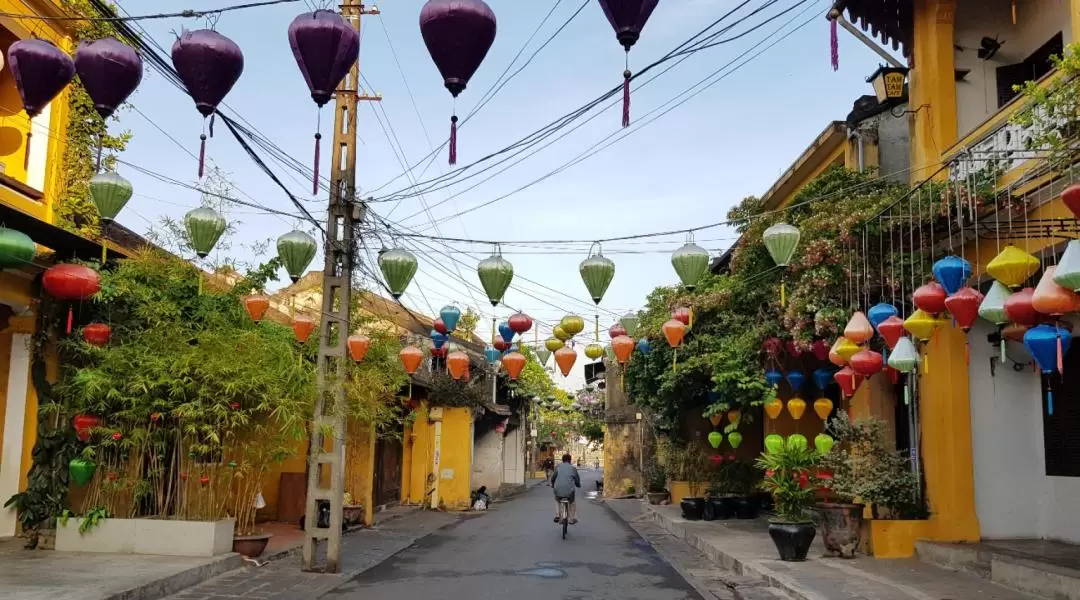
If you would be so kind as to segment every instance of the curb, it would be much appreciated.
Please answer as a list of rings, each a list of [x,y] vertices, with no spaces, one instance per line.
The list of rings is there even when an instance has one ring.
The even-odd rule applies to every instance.
[[[229,553],[212,562],[188,569],[149,583],[144,584],[104,597],[103,600],[153,600],[177,593],[240,567],[243,563],[240,555],[236,553]]]

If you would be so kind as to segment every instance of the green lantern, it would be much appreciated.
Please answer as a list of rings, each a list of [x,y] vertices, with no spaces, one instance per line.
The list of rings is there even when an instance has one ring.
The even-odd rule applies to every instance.
[[[634,337],[636,336],[636,331],[639,324],[639,318],[634,312],[629,312],[619,319],[619,323],[623,326],[629,336]]]
[[[12,229],[0,227],[0,269],[22,267],[31,263],[36,253],[36,245],[30,237],[19,231]]]
[[[86,485],[91,481],[96,470],[96,465],[92,461],[82,458],[75,458],[69,462],[69,472],[70,480],[80,487]]]
[[[769,434],[764,440],[767,453],[778,453],[782,451],[784,447],[784,438],[777,434]]]
[[[789,435],[786,441],[787,448],[793,450],[805,450],[808,446],[808,439],[803,435],[798,433]]]
[[[551,351],[546,348],[542,347],[535,350],[539,362],[541,366],[546,366],[547,363],[551,356]],[[557,342],[559,340],[554,340]]]
[[[709,443],[714,449],[718,449],[722,445],[723,441],[723,434],[717,431],[713,431],[708,434],[707,438]]]
[[[687,242],[684,246],[674,252],[671,259],[672,264],[682,283],[688,290],[693,291],[697,283],[709,268],[709,253],[703,248],[691,242]]]
[[[788,267],[800,239],[800,232],[798,228],[785,223],[777,223],[766,229],[763,235],[763,243],[776,264],[781,267]]]
[[[205,258],[214,248],[226,229],[226,220],[212,208],[204,206],[192,210],[185,215],[184,222],[190,244],[199,258]]]
[[[311,235],[299,230],[293,230],[279,237],[277,241],[278,255],[285,267],[293,283],[297,282],[304,273],[316,255],[317,249],[316,241]]]
[[[545,341],[545,348],[550,352],[554,352],[564,347],[565,345],[564,341],[556,337],[552,337]],[[544,362],[546,363],[546,358]]]
[[[824,433],[823,433],[816,436],[814,442],[815,447],[820,454],[824,455],[829,453],[834,446],[835,440],[830,436]]]
[[[482,285],[492,305],[497,306],[502,300],[513,278],[514,272],[512,264],[499,254],[494,254],[479,263],[477,267],[477,272]]]
[[[599,304],[607,290],[615,274],[615,263],[602,255],[598,247],[598,252],[591,255],[579,264],[579,272],[595,304]]]
[[[89,182],[89,187],[91,198],[98,210],[101,218],[106,223],[112,221],[116,217],[133,195],[133,188],[130,182],[115,172],[110,171],[93,176]]]
[[[378,263],[393,297],[398,300],[411,282],[418,268],[418,261],[412,253],[404,249],[396,248],[379,254]]]
[[[728,439],[729,443],[733,449],[737,449],[741,444],[743,440],[743,437],[741,433],[737,431],[734,431],[728,434]]]

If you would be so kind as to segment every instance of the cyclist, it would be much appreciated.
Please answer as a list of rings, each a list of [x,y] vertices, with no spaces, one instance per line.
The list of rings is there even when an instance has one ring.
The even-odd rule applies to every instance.
[[[551,478],[553,474],[555,467],[553,459],[551,456],[545,458],[542,462],[542,467],[545,473],[545,480],[547,480],[550,487],[551,483]]]
[[[559,500],[564,498],[569,500],[568,509],[568,519],[570,524],[577,524],[575,497],[575,488],[581,488],[580,474],[572,463],[572,458],[570,454],[564,454],[560,465],[556,468],[551,480],[556,500],[556,510],[555,523],[560,522],[559,509]]]

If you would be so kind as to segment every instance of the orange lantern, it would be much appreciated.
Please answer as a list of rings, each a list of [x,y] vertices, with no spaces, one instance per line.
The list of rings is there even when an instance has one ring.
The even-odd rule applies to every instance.
[[[788,411],[795,420],[800,420],[804,413],[807,407],[806,402],[800,398],[796,397],[791,399],[787,402],[787,407]]]
[[[727,417],[730,423],[734,424],[739,420],[741,416],[741,412],[737,409],[732,409],[727,412]]]
[[[399,358],[407,373],[411,375],[415,373],[424,357],[423,352],[414,346],[408,346],[399,351]]]
[[[458,380],[465,376],[469,366],[469,359],[467,353],[460,351],[456,351],[449,354],[446,360],[447,367],[453,379]]]
[[[269,307],[269,298],[261,294],[256,294],[244,298],[243,302],[246,310],[255,323],[259,323]]]
[[[870,340],[874,336],[874,331],[872,326],[865,314],[861,311],[856,311],[847,324],[844,331],[844,337],[858,346]]]
[[[635,342],[629,337],[625,335],[621,335],[614,338],[611,342],[611,347],[619,363],[625,365],[630,358],[635,346]]]
[[[303,344],[307,341],[314,330],[316,325],[313,319],[305,315],[296,315],[292,322],[292,328],[299,343]]]
[[[723,415],[719,413],[709,416],[710,423],[715,427],[719,426],[723,419]]]
[[[520,373],[526,364],[526,360],[525,356],[517,352],[510,352],[502,358],[502,365],[512,380],[517,380]]]
[[[847,361],[838,351],[841,341],[847,338],[838,338],[829,351],[828,356],[829,361],[838,367],[842,367],[846,365]]]
[[[567,347],[562,347],[554,353],[554,358],[564,377],[568,376],[575,362],[576,362],[577,354],[574,350]]]
[[[347,344],[350,354],[354,361],[361,362],[364,358],[369,350],[371,341],[369,337],[362,335],[352,335],[347,340]],[[415,371],[422,357],[422,352],[417,350],[420,354],[420,358],[416,360],[415,364],[410,370],[406,362],[405,352],[408,348],[399,353],[400,357],[407,370],[410,374]]]
[[[1080,302],[1080,298],[1076,293],[1057,284],[1054,280],[1057,266],[1048,266],[1036,287],[1032,299],[1032,305],[1037,312],[1053,316],[1060,316],[1075,310]]]
[[[678,347],[682,342],[685,335],[686,326],[681,320],[671,319],[663,324],[662,329],[666,339],[672,348]]]
[[[764,404],[764,410],[770,419],[777,419],[781,413],[784,407],[783,401],[779,399],[775,398]]]

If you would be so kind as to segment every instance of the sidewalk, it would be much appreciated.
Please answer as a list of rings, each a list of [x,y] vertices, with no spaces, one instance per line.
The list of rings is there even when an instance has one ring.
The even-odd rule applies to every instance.
[[[749,521],[729,520],[708,522],[683,520],[678,506],[645,506],[640,500],[607,500],[615,512],[628,521],[640,513],[642,519],[649,519],[709,557],[713,562],[738,576],[730,583],[736,598],[752,598],[763,582],[797,600],[1030,600],[1034,597],[995,585],[974,575],[944,569],[913,559],[882,560],[866,557],[849,560],[823,557],[824,549],[818,536],[806,562],[783,562],[778,559],[764,520]]]

